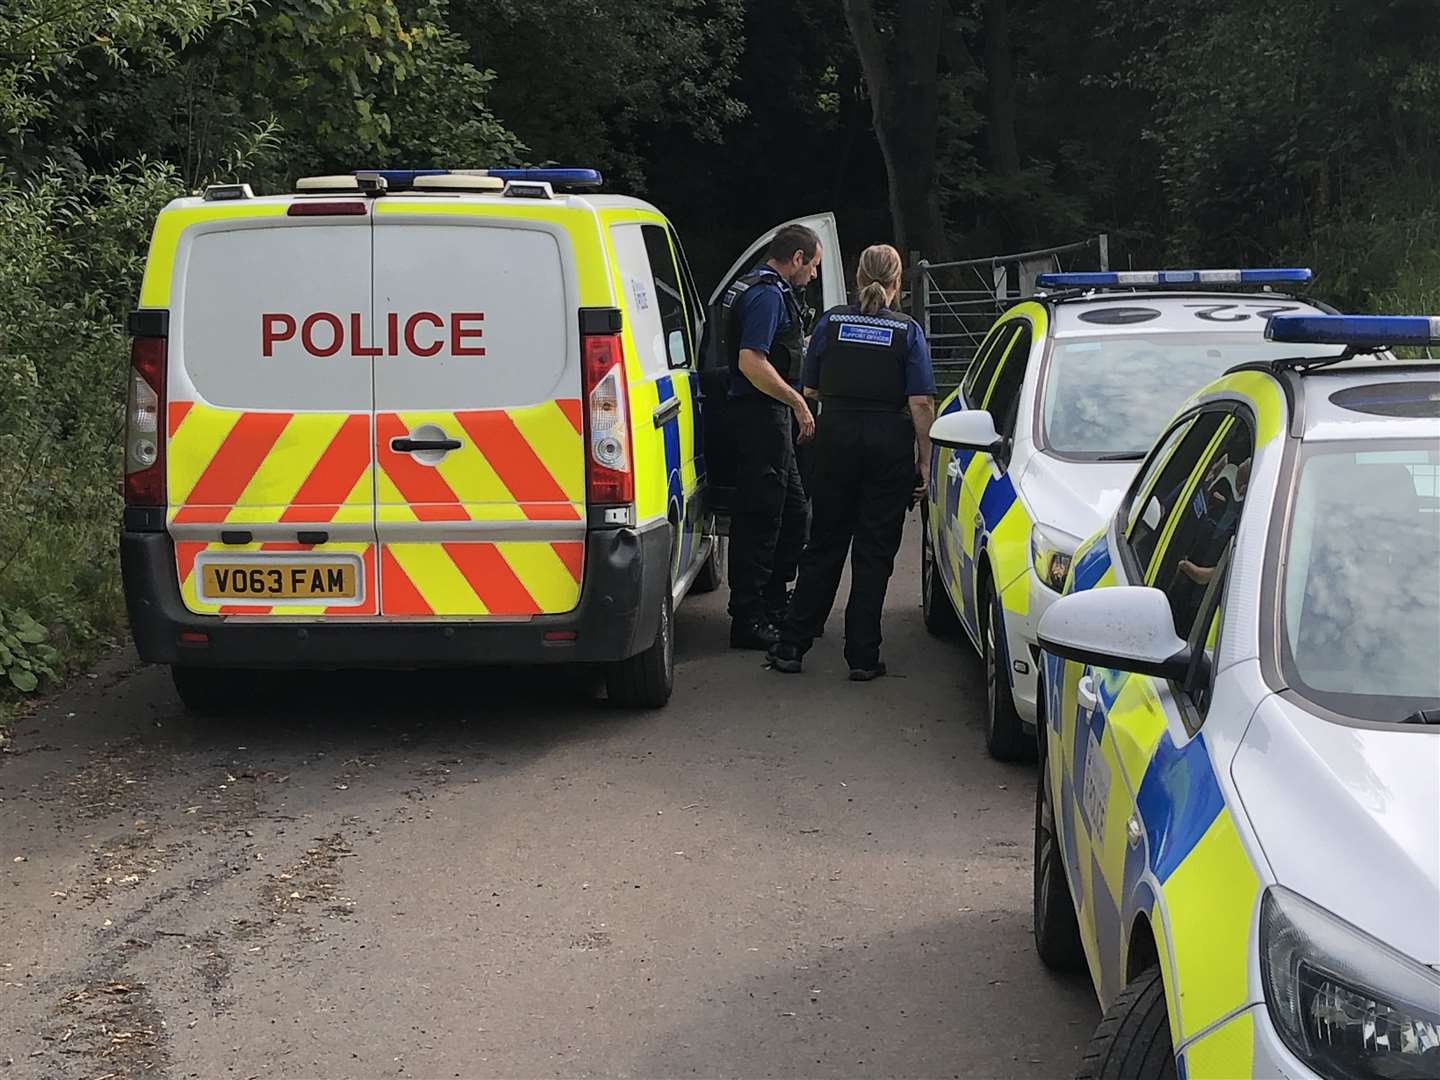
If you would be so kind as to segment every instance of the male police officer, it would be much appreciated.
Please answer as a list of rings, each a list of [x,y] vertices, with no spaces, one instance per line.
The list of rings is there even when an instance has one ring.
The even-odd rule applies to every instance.
[[[803,316],[795,290],[806,287],[818,271],[823,249],[817,233],[806,227],[794,224],[780,229],[766,251],[768,261],[737,281],[725,295],[730,371],[729,412],[737,446],[736,490],[732,515],[729,572],[730,582],[731,646],[767,650],[779,637],[773,621],[785,615],[786,589],[803,547],[807,516],[805,495],[795,461],[792,415],[798,424],[800,441],[812,438],[816,423],[804,398],[797,389],[804,350]]]

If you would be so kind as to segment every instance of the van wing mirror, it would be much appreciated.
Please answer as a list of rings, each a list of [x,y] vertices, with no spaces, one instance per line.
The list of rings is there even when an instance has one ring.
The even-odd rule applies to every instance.
[[[932,443],[953,450],[966,450],[995,455],[1002,450],[1004,443],[996,430],[993,418],[986,410],[960,410],[938,417],[933,423],[929,433]]]
[[[1042,616],[1037,630],[1041,648],[1062,658],[1095,667],[1135,673],[1181,682],[1189,678],[1193,657],[1189,645],[1177,635],[1169,602],[1162,590],[1140,586],[1114,586],[1068,594],[1055,601]]]

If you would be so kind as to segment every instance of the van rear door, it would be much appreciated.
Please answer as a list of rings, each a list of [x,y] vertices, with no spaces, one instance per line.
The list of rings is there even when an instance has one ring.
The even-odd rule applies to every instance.
[[[728,515],[734,490],[736,458],[732,432],[728,426],[726,413],[729,378],[728,358],[720,354],[720,332],[725,315],[721,302],[725,292],[737,279],[765,261],[766,248],[780,229],[792,224],[804,225],[814,230],[821,239],[822,259],[820,272],[807,290],[804,298],[817,315],[846,301],[843,260],[838,237],[838,227],[833,213],[826,212],[777,224],[752,243],[721,280],[710,297],[705,341],[701,362],[701,382],[703,393],[704,452],[708,470],[711,505],[719,513]]]
[[[181,217],[174,256],[167,386],[166,474],[168,517],[184,604],[192,612],[238,616],[321,617],[374,614],[378,611],[372,485],[372,360],[355,346],[370,324],[370,219],[364,208],[339,216],[291,216],[283,200],[252,203],[224,217],[211,209],[166,211]]]
[[[516,618],[571,611],[579,602],[585,534],[585,468],[577,286],[570,240],[564,227],[498,198],[464,199],[420,196],[379,200],[374,219],[374,291],[376,514],[382,615],[389,617],[458,616]]]

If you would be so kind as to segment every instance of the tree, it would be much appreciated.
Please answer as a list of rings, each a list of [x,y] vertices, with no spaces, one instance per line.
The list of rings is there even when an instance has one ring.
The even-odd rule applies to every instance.
[[[449,22],[470,44],[473,63],[497,73],[491,104],[539,161],[597,167],[623,187],[642,192],[653,169],[670,166],[675,144],[717,140],[744,111],[730,91],[744,39],[741,0],[505,0],[455,0]]]
[[[844,0],[845,15],[860,59],[871,100],[876,134],[886,167],[890,205],[897,243],[903,252],[917,250],[932,260],[945,257],[950,248],[937,190],[936,176],[940,89],[939,49],[946,12],[943,0],[903,0],[883,30],[877,23],[874,0]]]

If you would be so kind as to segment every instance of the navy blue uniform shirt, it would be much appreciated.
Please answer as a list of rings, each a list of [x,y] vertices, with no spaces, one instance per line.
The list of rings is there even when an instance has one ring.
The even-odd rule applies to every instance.
[[[780,275],[766,264],[754,268],[750,273],[765,273],[768,280],[755,284],[736,300],[738,324],[738,350],[749,349],[769,356],[776,334],[790,328],[791,320],[784,293],[792,288]],[[731,375],[728,395],[731,399],[764,395],[737,368]]]
[[[908,323],[906,365],[906,396],[934,396],[936,392],[931,359],[927,343],[918,324],[913,321]],[[827,311],[816,323],[805,355],[802,373],[802,383],[805,388],[819,389],[819,353],[828,340],[826,335],[831,314]],[[846,310],[852,314],[861,314],[859,306],[852,304]]]

